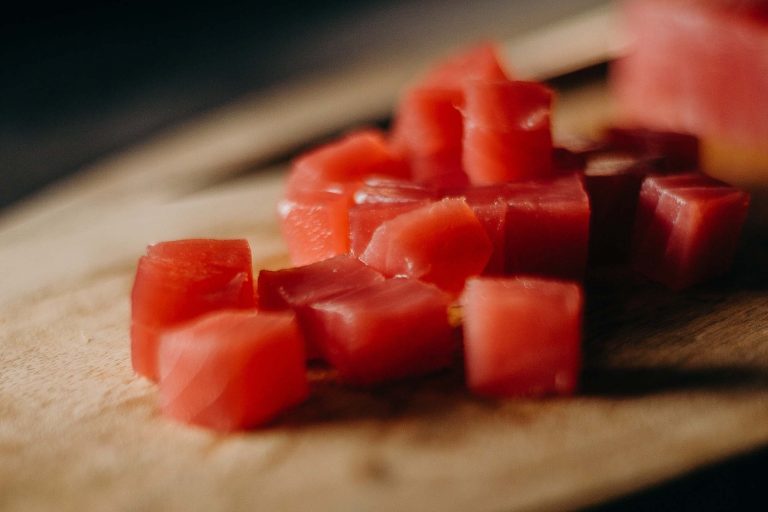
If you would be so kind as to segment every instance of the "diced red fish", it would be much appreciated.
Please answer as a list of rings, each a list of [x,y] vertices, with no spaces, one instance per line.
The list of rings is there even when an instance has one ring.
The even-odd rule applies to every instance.
[[[376,176],[406,179],[410,174],[406,163],[390,146],[383,133],[376,130],[363,130],[351,133],[334,142],[321,146],[302,155],[293,162],[286,185],[286,195],[290,198],[297,194],[327,190],[334,191],[337,184],[360,182],[367,178]]]
[[[131,358],[134,371],[153,381],[157,380],[157,345],[160,334],[167,329],[206,313],[222,309],[245,309],[255,307],[250,246],[245,240],[223,240],[194,239],[164,242],[150,246],[147,250],[147,255],[140,258],[131,294]]]
[[[669,176],[650,176],[645,179],[641,188],[633,237],[632,254],[633,268],[650,278],[676,290],[682,289],[726,273],[729,269],[737,246],[742,226],[746,217],[750,198],[747,193],[699,173]]]
[[[159,343],[158,358],[160,408],[164,414],[177,420],[226,432],[258,426],[270,421],[283,411],[303,401],[308,395],[308,390],[303,342],[292,313],[234,312],[229,310],[210,314],[164,334]]]
[[[625,57],[619,59],[613,69],[612,80],[620,112],[629,121],[660,129],[694,133],[725,141],[737,142],[762,147],[768,138],[768,33],[768,2],[753,0],[634,0],[623,4],[624,31],[630,44]]]
[[[294,265],[305,265],[349,252],[349,209],[352,203],[351,194],[325,191],[298,192],[278,202],[278,215],[282,234],[287,246],[291,260]]]
[[[468,184],[469,180],[463,169],[462,156],[463,118],[455,103],[456,99],[456,92],[450,89],[438,88],[415,88],[405,92],[401,100],[396,114],[393,132],[393,145],[405,155],[410,164],[413,178],[416,182],[432,186],[462,186]]]
[[[467,386],[475,393],[499,397],[509,397],[571,394],[576,390],[581,364],[581,333],[583,310],[583,291],[574,283],[525,277],[489,278],[470,278],[462,296],[465,363]]]
[[[387,277],[409,277],[426,281],[452,293],[460,293],[466,277],[482,273],[493,249],[484,228],[464,199],[458,198],[447,198],[400,215],[380,225],[374,233],[368,246],[360,258],[364,262],[379,270]]]
[[[364,253],[376,229],[383,223],[400,215],[430,204],[430,200],[420,200],[418,201],[391,203],[372,203],[355,205],[350,208],[349,215],[349,233],[351,254],[359,257]]]
[[[570,174],[551,180],[541,180],[508,184],[507,189],[507,210],[505,236],[505,268],[507,274],[535,274],[577,280],[584,279],[588,250],[590,210],[589,200],[580,175]]]
[[[465,171],[473,185],[484,185],[549,177],[553,174],[552,153],[553,148],[550,122],[552,91],[540,83],[516,81],[472,81],[467,84],[464,110],[463,162]]]
[[[447,310],[451,300],[450,296],[432,285],[409,279],[392,279],[315,303],[306,308],[307,325],[312,331],[326,361],[338,370],[340,379],[351,384],[369,385],[427,373],[447,366],[451,363],[457,345],[449,322]]]
[[[311,332],[305,326],[302,307],[338,295],[385,280],[381,274],[352,256],[340,255],[304,266],[273,271],[263,270],[259,272],[258,281],[259,309],[270,311],[292,310],[296,313],[306,346],[307,357],[311,359],[320,357],[320,353],[315,343]]]

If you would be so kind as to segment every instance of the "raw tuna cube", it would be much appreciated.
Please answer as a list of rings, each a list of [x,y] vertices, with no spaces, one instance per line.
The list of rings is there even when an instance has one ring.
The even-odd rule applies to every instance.
[[[669,176],[650,176],[644,181],[641,189],[633,238],[632,255],[633,268],[650,278],[676,290],[682,289],[723,274],[729,270],[749,204],[749,194],[698,173]]]
[[[380,273],[351,256],[340,255],[305,266],[274,271],[261,270],[258,279],[259,308],[268,311],[292,309],[295,313],[304,338],[307,357],[311,359],[320,357],[320,353],[313,341],[311,334],[305,327],[305,322],[302,314],[303,306],[385,280]]]
[[[649,229],[655,222],[656,211],[664,189],[674,189],[690,187],[696,188],[705,187],[712,184],[708,177],[700,173],[686,173],[670,176],[654,176],[645,178],[636,210],[636,216],[633,228],[632,245],[632,253],[633,266],[639,265],[633,261],[639,258],[641,253],[648,252],[647,257],[652,257],[652,253],[656,253],[659,258],[663,256],[663,248],[667,244],[671,230],[671,224],[664,227],[664,223],[660,222],[659,226],[664,229]],[[648,249],[641,249],[642,245]]]
[[[432,285],[409,279],[392,279],[322,301],[307,307],[307,324],[327,361],[337,369],[342,380],[353,384],[368,385],[426,373],[449,365],[452,360],[456,345],[448,318],[447,309],[451,300],[448,295]]]
[[[360,257],[367,247],[376,229],[383,223],[400,215],[431,203],[428,199],[418,201],[391,203],[370,203],[351,206],[349,213],[350,229],[349,237],[351,254]]]
[[[163,413],[177,420],[222,431],[232,431],[261,425],[269,421],[283,411],[303,401],[308,396],[308,390],[303,343],[292,313],[279,313],[220,311],[206,316],[164,334],[160,341],[158,356],[160,406]]]
[[[405,155],[410,164],[413,178],[416,182],[432,186],[462,186],[468,184],[469,180],[462,167],[462,145],[463,123],[462,115],[455,105],[456,97],[455,91],[443,88],[416,88],[406,92],[398,107],[393,130],[393,145]]]
[[[763,147],[768,136],[768,53],[768,2],[753,0],[637,0],[624,3],[624,28],[631,45],[625,57],[619,60],[613,70],[613,84],[621,112],[629,120],[656,128],[695,133],[723,141],[738,142]]]
[[[463,306],[465,362],[467,385],[475,393],[500,397],[533,396],[552,394],[572,394],[576,388],[581,364],[581,333],[583,302],[583,293],[577,284],[559,281],[524,277],[498,278],[469,278],[461,302]]]
[[[552,91],[540,83],[515,81],[471,81],[466,88],[466,99],[464,109],[464,124],[463,157],[464,169],[473,185],[484,185],[548,177],[553,174],[552,155],[553,148],[550,124],[550,114],[552,99]]]
[[[612,152],[629,153],[640,159],[651,161],[657,170],[677,172],[695,170],[700,166],[700,146],[698,137],[690,134],[676,132],[652,130],[638,127],[633,128],[611,127],[603,135],[604,143],[608,151]]]
[[[405,92],[398,106],[393,131],[393,145],[406,156],[411,166],[414,179],[418,182],[441,187],[465,186],[469,181],[463,169],[462,155],[463,119],[459,109],[464,104],[466,84],[471,80],[502,81],[509,80],[500,64],[495,46],[491,44],[481,44],[453,56],[440,63],[427,73],[423,79]]]
[[[447,291],[454,293],[460,292],[467,277],[482,272],[488,261],[492,251],[492,245],[482,225],[464,199],[458,198],[447,198],[400,215],[380,225],[374,233],[368,246],[361,256],[361,260],[382,272],[386,276],[412,277],[432,283]]]
[[[259,309],[269,311],[284,310],[313,303],[348,291],[385,280],[380,273],[353,257],[346,255],[341,255],[304,266],[273,271],[261,270],[258,276]]]
[[[278,204],[278,213],[281,229],[293,265],[305,265],[349,252],[349,209],[352,203],[351,194],[325,191],[315,192],[294,192],[290,198],[281,200]]]
[[[379,176],[401,178],[409,178],[409,171],[401,156],[397,155],[389,145],[381,132],[374,130],[365,130],[352,133],[338,140],[308,152],[294,161],[286,184],[287,198],[302,192],[326,190],[338,183],[358,182],[368,177]]]
[[[195,239],[159,243],[149,247],[146,256],[140,257],[131,295],[131,358],[134,371],[152,380],[157,381],[157,345],[160,334],[167,329],[206,313],[220,309],[251,308],[255,306],[250,249],[246,240],[199,240]]]
[[[506,273],[511,274],[537,274],[576,280],[583,278],[587,261],[590,211],[589,200],[579,175],[573,174],[550,180],[541,180],[517,183],[508,185],[507,211],[505,236],[506,240]]]

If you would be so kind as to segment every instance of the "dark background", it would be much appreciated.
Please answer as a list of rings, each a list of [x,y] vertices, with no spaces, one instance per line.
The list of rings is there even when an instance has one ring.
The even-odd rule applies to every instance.
[[[320,2],[248,2],[114,1],[101,2],[62,2],[59,6],[31,5],[0,15],[0,61],[3,67],[0,85],[0,156],[2,160],[0,207],[106,153],[136,141],[162,127],[218,105],[251,90],[293,78],[316,64],[296,61],[295,41],[315,27],[320,26],[350,10],[359,9],[359,4],[332,0]]]
[[[454,46],[463,38],[504,38],[607,1],[603,0],[426,0],[340,0],[261,2],[196,2],[135,0],[94,2],[73,0],[50,6],[34,1],[0,11],[0,208],[106,154],[142,140],[161,129],[249,93],[319,72],[344,68],[362,60],[389,57],[437,45]]]
[[[340,69],[365,59],[409,51],[431,40],[449,41],[455,32],[464,36],[505,37],[568,15],[606,0],[480,0],[472,2],[458,0],[413,2],[376,0],[297,2],[245,2],[113,1],[98,2],[70,1],[54,6],[33,2],[2,11],[0,23],[0,209],[111,152],[146,139],[154,133],[248,93],[305,77],[313,72]],[[763,450],[696,473],[684,478],[602,506],[596,510],[718,510],[741,509],[768,502],[762,490],[768,455]],[[461,32],[468,23],[476,28]]]

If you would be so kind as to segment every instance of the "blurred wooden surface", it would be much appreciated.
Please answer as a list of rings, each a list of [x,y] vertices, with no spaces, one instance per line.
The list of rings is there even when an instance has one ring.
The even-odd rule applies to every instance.
[[[679,295],[623,274],[595,276],[589,287],[583,392],[573,399],[495,401],[478,399],[463,391],[461,369],[372,391],[347,390],[315,373],[312,399],[264,430],[224,437],[173,423],[157,415],[155,387],[132,375],[129,358],[129,292],[136,261],[147,242],[186,237],[246,237],[252,245],[256,268],[282,266],[287,260],[272,213],[281,193],[283,164],[252,175],[249,168],[353,121],[370,119],[371,91],[340,91],[330,84],[319,102],[316,89],[283,91],[283,101],[259,102],[260,111],[236,106],[104,163],[100,172],[92,171],[0,218],[0,454],[0,509],[5,510],[417,510],[559,510],[597,503],[669,479],[706,464],[768,444],[768,248],[768,237],[758,229],[749,230],[732,276]],[[604,86],[599,83],[567,91],[558,103],[557,131],[591,131],[611,116]],[[364,83],[385,79],[394,92],[401,78],[382,75]],[[271,127],[275,138],[260,139]]]

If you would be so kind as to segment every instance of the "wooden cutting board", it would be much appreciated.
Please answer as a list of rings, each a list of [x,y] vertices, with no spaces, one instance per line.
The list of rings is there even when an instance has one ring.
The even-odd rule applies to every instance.
[[[748,231],[733,276],[684,293],[675,293],[621,274],[596,276],[589,285],[583,393],[568,399],[494,401],[476,398],[464,391],[460,369],[371,391],[347,389],[315,374],[310,401],[267,428],[239,435],[221,436],[168,421],[157,413],[155,387],[132,374],[129,358],[129,292],[137,258],[148,242],[185,237],[246,237],[252,245],[256,268],[275,268],[288,263],[272,212],[282,188],[283,164],[255,174],[248,172],[302,142],[357,119],[339,106],[357,105],[360,119],[387,109],[391,99],[378,95],[372,104],[365,89],[354,92],[329,81],[318,102],[318,88],[277,92],[272,98],[250,100],[111,159],[0,217],[0,510],[20,510],[219,510],[440,511],[559,510],[601,502],[768,443],[768,238],[759,228]],[[602,84],[566,92],[559,103],[558,130],[588,132],[610,115]]]

